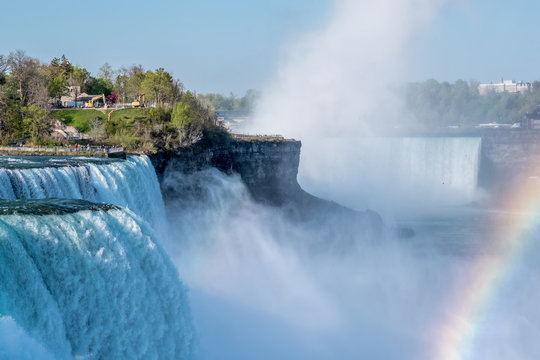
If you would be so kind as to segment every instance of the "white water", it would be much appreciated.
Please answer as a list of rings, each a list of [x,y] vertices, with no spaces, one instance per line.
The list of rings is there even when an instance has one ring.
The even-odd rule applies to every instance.
[[[155,173],[147,157],[135,157],[125,161],[101,165],[90,164],[76,167],[51,167],[27,169],[0,169],[0,192],[4,198],[24,198],[66,197],[111,203],[127,207],[113,210],[84,210],[62,215],[0,215],[0,359],[70,359],[74,358],[95,359],[190,359],[193,354],[194,333],[186,294],[177,272],[158,242],[156,234],[164,231],[155,227],[164,222],[164,208]],[[54,208],[55,200],[43,200]]]
[[[168,205],[172,237],[166,248],[191,289],[195,323],[200,327],[201,359],[217,359],[325,359],[424,359],[430,332],[436,325],[434,314],[444,308],[447,298],[455,291],[458,281],[449,269],[449,260],[437,254],[419,261],[413,255],[414,250],[399,242],[363,238],[359,233],[354,242],[343,245],[344,236],[356,225],[322,214],[316,222],[298,223],[289,220],[281,210],[252,203],[240,178],[226,176],[214,170],[187,176],[176,173],[167,173],[164,182],[186,187],[185,196]]]
[[[408,223],[417,232],[413,239],[378,238],[365,240],[359,231],[354,242],[339,246],[356,224],[337,220],[329,214],[322,214],[316,221],[292,222],[282,210],[253,203],[238,176],[228,177],[214,169],[187,176],[176,173],[165,174],[165,186],[175,186],[183,195],[177,201],[167,203],[172,235],[166,249],[190,287],[194,320],[199,329],[201,359],[268,360],[280,359],[347,360],[369,359],[432,360],[441,341],[438,334],[448,326],[448,318],[469,323],[475,334],[467,339],[473,342],[471,354],[462,358],[469,360],[498,359],[537,359],[540,352],[540,315],[537,304],[540,294],[538,242],[531,242],[527,258],[505,276],[505,283],[486,307],[486,316],[479,320],[464,318],[459,307],[477,273],[471,271],[479,258],[499,256],[490,244],[500,231],[505,232],[505,223],[512,225],[511,214],[497,210],[477,208],[439,208],[428,216],[417,217],[415,223]],[[530,235],[537,237],[538,227]],[[493,230],[494,221],[500,224]]]
[[[9,199],[34,199],[55,198],[82,199],[94,202],[109,203],[130,209],[157,229],[165,227],[163,203],[154,168],[147,156],[134,156],[125,161],[117,161],[105,164],[84,163],[80,166],[42,167],[28,168],[0,168],[0,198]],[[13,161],[20,162],[21,158],[14,158]]]
[[[481,142],[481,138],[443,138],[439,137],[425,138],[338,138],[322,140],[314,146],[305,145],[301,152],[309,154],[301,158],[299,174],[299,182],[307,191],[324,198],[328,198],[350,207],[358,209],[371,208],[386,214],[394,214],[402,210],[421,209],[431,206],[458,205],[467,204],[478,199],[479,193],[477,187]]]

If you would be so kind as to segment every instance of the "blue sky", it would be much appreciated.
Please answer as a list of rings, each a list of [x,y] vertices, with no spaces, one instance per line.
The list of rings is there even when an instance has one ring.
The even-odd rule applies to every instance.
[[[241,94],[249,88],[260,88],[275,72],[283,46],[289,39],[309,30],[323,26],[331,12],[331,0],[295,0],[251,1],[245,0],[147,1],[83,2],[59,0],[45,1],[28,0],[2,4],[3,14],[0,23],[0,55],[20,48],[45,62],[64,53],[73,63],[82,65],[95,74],[103,63],[108,62],[114,69],[124,65],[141,64],[146,68],[164,67],[185,83],[187,88],[202,92],[216,92]],[[529,81],[540,79],[540,44],[537,26],[540,9],[540,2],[531,0],[514,1],[506,0],[462,0],[446,6],[426,33],[420,35],[414,45],[414,55],[417,65],[410,69],[409,80],[422,80],[429,78],[452,81],[461,78],[466,80],[495,81],[501,77]]]
[[[538,29],[540,17],[540,1],[534,0],[469,0],[463,0],[446,8],[438,16],[425,39],[418,46],[420,67],[412,76],[421,79],[427,77],[432,77],[441,80],[454,81],[460,78],[466,80],[477,80],[483,82],[496,81],[500,78],[529,81],[540,80],[540,33]]]

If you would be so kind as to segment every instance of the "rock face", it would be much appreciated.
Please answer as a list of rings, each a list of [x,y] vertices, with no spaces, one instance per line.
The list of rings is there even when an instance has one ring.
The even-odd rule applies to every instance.
[[[150,157],[160,180],[166,169],[176,170],[188,174],[209,167],[214,167],[227,173],[235,172],[239,174],[253,197],[257,201],[273,205],[282,205],[297,197],[303,192],[296,180],[298,169],[301,145],[301,141],[234,141],[228,147],[208,148],[204,149],[196,146],[172,154],[158,153]]]
[[[510,181],[526,181],[531,178],[540,178],[540,167],[534,164],[540,164],[540,131],[527,131],[517,129],[513,130],[507,130],[487,131],[482,134],[482,142],[481,157],[479,173],[479,186],[497,191],[508,187]]]
[[[291,217],[301,221],[315,222],[333,217],[338,218],[342,221],[355,223],[357,230],[378,233],[382,231],[382,220],[377,213],[367,210],[363,212],[358,212],[344,207],[336,203],[318,198],[304,191],[297,182],[297,178],[300,156],[301,142],[292,140],[276,141],[252,141],[236,140],[226,147],[206,148],[195,146],[172,154],[162,153],[155,154],[150,157],[161,183],[166,170],[175,170],[190,174],[208,167],[214,167],[227,173],[238,173],[255,201],[272,206],[282,207]],[[164,191],[164,199],[167,203],[167,196],[175,196]]]

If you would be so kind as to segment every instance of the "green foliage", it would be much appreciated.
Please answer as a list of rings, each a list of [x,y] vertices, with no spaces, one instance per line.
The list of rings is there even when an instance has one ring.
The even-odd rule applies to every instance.
[[[93,109],[62,109],[62,110],[51,111],[51,116],[56,119],[63,121],[66,125],[73,126],[83,133],[88,133],[91,129],[90,123],[96,118],[103,122],[106,120],[107,116],[101,112]]]
[[[37,59],[29,57],[22,51],[15,51],[7,57],[0,55],[0,138],[3,143],[29,141],[35,144],[55,144],[59,141],[50,136],[56,119],[63,121],[66,125],[73,126],[83,133],[89,134],[97,141],[123,145],[126,149],[154,151],[158,149],[173,149],[200,141],[204,144],[213,145],[228,142],[228,133],[217,126],[213,112],[189,91],[183,93],[183,84],[162,68],[152,71],[144,71],[141,65],[115,71],[106,63],[100,69],[99,76],[93,77],[85,68],[71,64],[65,56],[53,59],[48,63],[42,63]],[[49,106],[68,92],[68,86],[81,86],[81,92],[97,95],[103,94],[108,95],[114,90],[118,98],[125,102],[140,99],[141,104],[149,107],[100,112],[94,109],[63,109],[48,111]],[[245,101],[238,101],[239,106],[247,106]]]
[[[91,77],[87,83],[86,86],[86,91],[87,93],[96,95],[103,94],[107,96],[111,94],[113,89],[112,84],[109,83],[103,79]]]
[[[141,90],[145,95],[147,101],[154,102],[159,106],[163,106],[165,102],[170,101],[174,92],[173,85],[173,79],[171,75],[162,68],[158,68],[155,72],[151,71],[147,71],[141,84],[140,85]]]
[[[221,94],[214,93],[204,94],[199,94],[198,97],[202,103],[209,107],[215,111],[245,111],[249,112],[253,110],[256,102],[259,99],[260,95],[256,90],[249,89],[243,97],[238,98],[231,92],[228,97]]]
[[[112,136],[108,139],[108,142],[115,145],[121,145],[127,150],[133,150],[131,151],[137,150],[140,143],[140,139],[129,130],[129,128],[119,130]]]
[[[203,131],[214,126],[215,120],[209,109],[202,105],[202,104],[191,92],[187,91],[176,104],[172,111],[171,118],[172,126],[178,130],[180,143],[183,144],[192,144],[203,138]]]
[[[23,114],[21,105],[17,102],[13,101],[9,101],[3,109],[2,114],[2,120],[0,124],[0,129],[1,141],[4,145],[14,141],[24,140],[24,133]]]
[[[137,99],[138,96],[143,94],[144,93],[142,89],[141,85],[145,78],[145,74],[140,72],[138,72],[133,74],[127,83],[127,91],[128,97],[132,99],[132,100]]]
[[[49,81],[48,88],[48,93],[49,97],[55,98],[59,98],[67,93],[67,80],[64,74],[61,73]]]
[[[85,68],[80,68],[82,67],[75,66],[71,75],[71,79],[73,80],[75,84],[79,85],[81,88],[81,92],[88,92],[88,84],[91,79],[91,75],[90,74]]]
[[[33,144],[41,145],[43,141],[49,133],[49,129],[51,124],[51,120],[48,113],[35,105],[30,105],[30,106],[23,108],[22,114],[23,116],[23,123],[25,134],[25,138],[30,138]]]
[[[511,123],[518,122],[528,113],[540,104],[540,87],[533,87],[533,91],[525,93],[498,93],[492,92],[482,97],[478,92],[478,83],[459,80],[452,84],[445,82],[440,83],[435,80],[431,79],[421,83],[408,84],[405,90],[407,108],[421,126],[428,129],[456,125],[464,127],[470,127],[480,123],[496,122],[501,123]]]

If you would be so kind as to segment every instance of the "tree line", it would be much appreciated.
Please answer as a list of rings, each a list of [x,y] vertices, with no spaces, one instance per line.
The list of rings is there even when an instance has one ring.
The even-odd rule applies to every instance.
[[[223,131],[216,123],[216,118],[212,110],[194,94],[184,90],[183,84],[164,69],[145,70],[140,64],[113,70],[107,62],[100,68],[97,76],[92,76],[90,72],[82,66],[74,65],[63,55],[48,62],[43,62],[19,50],[6,55],[0,55],[0,143],[5,144],[22,141],[38,144],[57,143],[50,135],[57,112],[50,110],[60,105],[60,98],[67,94],[70,86],[80,86],[80,92],[95,95],[104,94],[110,102],[130,102],[137,99],[154,106],[150,109],[138,109],[137,116],[124,116],[122,121],[117,119],[108,123],[100,117],[91,120],[95,141],[119,144],[129,138],[129,146],[134,148],[144,143],[148,148],[155,149],[187,145],[201,139],[211,131]]]
[[[408,83],[402,91],[405,95],[405,105],[407,110],[419,127],[426,129],[431,129],[452,126],[471,127],[481,123],[488,123],[493,122],[510,124],[518,122],[525,116],[533,112],[540,105],[540,82],[536,81],[532,83],[532,87],[530,91],[522,93],[497,92],[490,92],[485,95],[480,95],[478,89],[479,82],[458,80],[454,83],[441,82],[431,79],[420,83]]]
[[[205,104],[215,111],[219,112],[224,111],[232,111],[253,112],[256,103],[260,96],[259,92],[252,89],[248,89],[243,97],[238,97],[233,93],[231,93],[227,96],[217,93],[198,94],[199,99]]]

